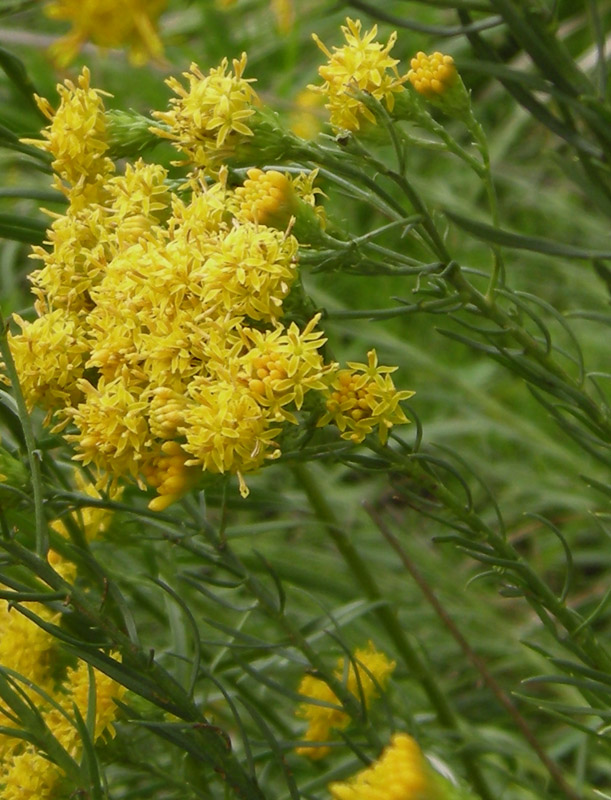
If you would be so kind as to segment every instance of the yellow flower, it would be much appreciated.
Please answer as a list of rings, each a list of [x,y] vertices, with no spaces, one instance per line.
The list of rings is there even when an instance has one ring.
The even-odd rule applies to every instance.
[[[81,508],[73,512],[71,516],[81,528],[87,540],[91,541],[106,531],[111,521],[113,514],[112,510],[106,508],[90,506]],[[102,495],[80,470],[75,468],[73,472],[75,483],[80,492],[96,500],[102,499]],[[51,528],[67,538],[69,533],[66,525],[61,518],[50,523]],[[110,493],[111,499],[118,500],[122,493],[122,489]],[[59,571],[58,564],[54,563],[54,568]],[[52,559],[53,551],[50,551],[50,562]]]
[[[415,393],[408,391],[398,391],[395,387],[389,373],[394,372],[398,367],[378,366],[376,351],[371,349],[368,353],[368,364],[348,362],[348,369],[338,371],[331,385],[331,393],[327,400],[327,411],[316,425],[320,427],[332,421],[337,425],[343,438],[359,443],[377,427],[380,441],[384,444],[387,440],[389,430],[393,425],[409,422],[399,404],[401,400],[407,399]]]
[[[107,212],[97,206],[83,208],[77,212],[57,216],[47,234],[51,250],[40,247],[32,248],[31,258],[42,261],[45,266],[28,276],[38,301],[35,306],[39,314],[56,309],[62,309],[74,316],[78,316],[92,309],[90,290],[100,280],[108,263],[113,258],[116,239],[112,234]]]
[[[432,96],[442,94],[455,83],[458,75],[452,57],[438,52],[428,55],[423,52],[418,52],[416,56],[411,59],[411,69],[408,73],[407,77],[416,91],[426,96]]]
[[[333,730],[341,730],[348,726],[350,718],[341,708],[337,697],[323,680],[307,674],[302,680],[298,690],[300,694],[328,705],[320,705],[307,702],[301,703],[297,710],[297,715],[308,720],[308,728],[303,739],[308,742],[323,742],[329,739]],[[370,641],[367,648],[356,650],[347,670],[346,687],[356,697],[363,697],[366,708],[376,695],[379,687],[383,689],[396,665]],[[302,746],[295,749],[297,753],[315,760],[323,757],[329,753],[331,748],[327,746]],[[344,680],[346,669],[346,660],[340,657],[334,675],[340,680]]]
[[[214,309],[217,315],[230,312],[234,315],[243,315],[255,320],[273,321],[281,315],[283,302],[297,276],[297,255],[298,243],[296,239],[277,230],[251,223],[245,223],[231,229],[217,244],[203,265],[192,274],[194,278],[200,277],[205,290],[203,301],[207,309]]]
[[[108,205],[110,209],[109,223],[115,229],[120,251],[131,245],[135,243],[155,226],[161,223],[171,202],[171,195],[165,183],[168,171],[160,165],[146,163],[140,159],[133,165],[127,163],[124,175],[114,177],[106,184],[109,196]]]
[[[392,33],[386,45],[374,41],[377,34],[376,24],[361,37],[361,21],[347,18],[347,26],[341,26],[347,45],[333,48],[334,52],[330,52],[314,33],[313,38],[328,58],[328,63],[319,68],[319,74],[325,81],[322,86],[311,86],[307,88],[326,96],[328,100],[326,106],[330,111],[330,122],[334,129],[356,131],[360,129],[363,118],[375,125],[375,116],[353,94],[355,89],[368,93],[384,104],[390,112],[394,106],[394,94],[404,90],[403,83],[407,80],[407,76],[400,77],[396,67],[398,61],[389,55],[397,37],[396,32]]]
[[[271,9],[276,19],[276,23],[280,32],[286,34],[292,29],[295,19],[295,9],[293,0],[271,0]]]
[[[78,384],[85,397],[84,401],[66,412],[78,429],[78,434],[67,434],[66,439],[76,445],[78,451],[73,460],[81,461],[84,466],[92,464],[103,473],[109,473],[117,478],[129,475],[136,477],[150,439],[150,434],[144,413],[147,405],[136,389],[127,387],[122,377],[108,383],[101,379],[96,388],[83,378]]]
[[[324,377],[333,365],[325,366],[322,356],[318,351],[326,341],[321,331],[313,331],[321,317],[319,313],[311,320],[302,332],[294,322],[287,329],[280,325],[272,332],[263,332],[253,328],[243,328],[242,332],[249,346],[241,361],[248,376],[248,386],[258,402],[292,422],[297,424],[297,419],[283,407],[293,403],[298,410],[302,407],[305,394],[311,390],[323,391],[326,387]]]
[[[248,388],[219,380],[213,382],[208,379],[194,380],[189,389],[193,402],[184,410],[184,424],[178,428],[178,432],[185,437],[184,450],[193,456],[186,462],[187,466],[199,465],[211,473],[232,473],[239,474],[257,469],[267,459],[276,457],[279,453],[275,447],[274,437],[280,432],[279,428],[270,427],[270,420]],[[247,488],[241,483],[241,492],[247,495]]]
[[[30,745],[24,752],[14,755],[0,766],[0,783],[3,800],[52,800],[57,785],[62,776],[62,772],[58,767],[36,751]]]
[[[84,43],[89,40],[104,48],[126,45],[130,48],[129,55],[132,64],[140,65],[152,58],[158,58],[164,53],[156,28],[156,20],[167,4],[167,0],[53,0],[45,6],[45,13],[51,18],[69,21],[72,26],[71,31],[52,46],[51,51],[60,66],[65,66],[73,60]]]
[[[242,53],[241,60],[233,59],[233,74],[227,74],[228,60],[224,58],[219,67],[211,69],[207,75],[203,74],[195,63],[191,64],[190,71],[183,73],[189,85],[187,90],[176,78],[171,77],[166,82],[178,97],[170,99],[171,110],[165,112],[154,112],[153,116],[167,127],[152,129],[157,135],[168,139],[197,166],[216,171],[233,153],[237,144],[254,135],[247,122],[255,113],[254,104],[258,102],[257,95],[250,85],[253,79],[246,79],[242,77],[246,64],[246,54]]]
[[[367,767],[345,782],[330,783],[329,787],[333,800],[400,800],[436,800],[444,796],[431,769],[414,739],[404,733],[398,733],[393,736],[390,744],[384,751],[378,761]]]
[[[25,139],[23,141],[53,155],[52,168],[61,180],[55,184],[68,195],[74,210],[96,201],[102,196],[104,182],[114,171],[114,163],[104,155],[108,149],[106,133],[106,121],[102,96],[104,92],[90,87],[90,70],[84,67],[76,85],[67,79],[64,85],[58,84],[57,89],[61,99],[58,109],[54,112],[48,100],[36,96],[37,105],[52,123],[42,131],[44,141]],[[69,188],[65,188],[61,181],[67,183]]]
[[[78,381],[82,377],[90,346],[84,338],[75,320],[59,309],[37,319],[31,324],[15,314],[14,318],[22,330],[19,334],[9,334],[8,340],[19,376],[20,383],[28,408],[40,405],[51,412],[71,404],[80,396]]]
[[[258,222],[271,227],[286,228],[290,219],[296,212],[296,203],[297,199],[292,188],[292,182],[288,176],[275,170],[264,171],[257,168],[252,168],[247,172],[248,177],[244,182],[243,186],[236,189],[235,194],[239,204],[235,215],[242,221]]]

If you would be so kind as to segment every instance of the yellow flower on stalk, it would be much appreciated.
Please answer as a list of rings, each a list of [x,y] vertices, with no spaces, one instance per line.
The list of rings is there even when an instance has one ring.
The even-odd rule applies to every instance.
[[[195,165],[214,172],[231,156],[239,143],[253,136],[253,132],[247,123],[255,113],[254,106],[259,100],[251,84],[254,79],[242,78],[248,58],[244,52],[240,59],[232,60],[233,73],[227,73],[228,59],[224,58],[219,67],[210,69],[208,75],[204,75],[195,63],[191,64],[190,71],[182,74],[188,81],[188,89],[172,76],[166,82],[178,97],[170,99],[170,110],[166,112],[152,112],[155,118],[164,123],[164,127],[151,129],[159,136],[171,140],[176,148],[188,157],[189,161]]]
[[[73,60],[85,42],[89,40],[104,48],[128,46],[130,62],[140,66],[152,58],[160,58],[164,51],[156,29],[157,18],[167,5],[167,0],[53,0],[45,5],[45,13],[51,18],[70,21],[72,27],[70,32],[51,47],[51,51],[58,65],[65,66]]]
[[[320,93],[309,88],[306,88],[298,93],[294,100],[294,106],[290,116],[290,128],[295,134],[303,139],[310,140],[316,138],[322,129],[322,114],[321,107],[323,103],[323,99]]]
[[[51,122],[50,126],[41,132],[45,140],[22,139],[22,141],[47,152],[53,157],[52,167],[57,177],[56,186],[68,196],[74,210],[101,199],[105,182],[114,172],[114,164],[105,154],[108,149],[105,112],[102,96],[105,92],[90,87],[90,70],[84,67],[76,85],[68,80],[56,87],[61,99],[56,112],[47,100],[36,95],[36,101],[40,109]]]
[[[339,370],[331,385],[331,391],[326,403],[327,411],[316,425],[320,427],[333,421],[341,432],[342,438],[359,443],[377,427],[380,440],[385,445],[391,426],[404,423],[409,421],[398,403],[412,396],[415,392],[396,389],[390,376],[398,367],[379,366],[375,349],[368,352],[368,365],[348,361],[348,369]]]
[[[65,313],[78,318],[92,309],[90,292],[102,277],[108,263],[113,257],[117,236],[113,236],[107,211],[98,206],[84,208],[77,212],[71,209],[68,214],[56,216],[47,234],[49,248],[36,246],[32,248],[31,258],[41,261],[45,265],[28,276],[36,296],[35,308],[40,315],[52,310],[63,309]]]
[[[327,705],[320,705],[307,702],[301,703],[297,710],[297,716],[308,720],[308,728],[303,738],[307,742],[323,742],[329,740],[333,730],[341,730],[349,726],[350,718],[340,706],[339,700],[324,680],[310,675],[305,675],[299,686],[298,693]],[[377,694],[379,688],[384,688],[396,665],[370,641],[367,648],[356,650],[346,672],[346,659],[340,657],[334,675],[339,680],[346,680],[346,688],[358,698],[363,698],[366,708]],[[315,760],[322,758],[330,752],[331,748],[327,746],[312,746],[304,745],[295,749],[297,753]]]
[[[347,25],[341,28],[347,43],[341,47],[335,47],[332,54],[314,33],[313,39],[328,58],[328,63],[319,67],[318,73],[325,81],[322,86],[311,86],[307,88],[326,96],[329,102],[324,106],[330,110],[330,124],[337,130],[359,131],[363,120],[376,124],[375,116],[354,94],[355,89],[369,93],[380,102],[384,102],[389,112],[393,110],[396,93],[404,91],[403,83],[407,80],[407,76],[400,77],[396,66],[399,62],[389,55],[397,37],[396,31],[392,33],[386,45],[374,41],[377,34],[377,24],[361,36],[361,21],[347,18]]]
[[[276,22],[279,32],[286,34],[292,29],[295,21],[295,13],[294,0],[270,0],[271,8],[276,20]]]
[[[231,205],[235,218],[241,222],[255,222],[284,231],[290,229],[302,243],[308,243],[318,238],[326,223],[323,206],[316,204],[316,196],[322,194],[321,190],[313,186],[319,170],[314,170],[309,173],[302,172],[293,177],[275,170],[262,170],[258,168],[252,168],[247,171],[248,176],[241,187],[236,187]]]
[[[425,96],[441,95],[456,82],[458,74],[452,57],[438,52],[428,55],[421,51],[411,60],[411,68],[407,76],[414,89],[419,93]]]
[[[446,795],[440,782],[432,770],[415,740],[404,733],[398,733],[393,736],[390,744],[383,752],[378,760],[358,773],[347,781],[331,783],[329,787],[333,800],[420,800],[442,800]]]
[[[264,171],[257,168],[252,168],[247,171],[248,176],[243,185],[235,189],[235,197],[239,204],[235,214],[240,220],[255,222],[271,227],[286,228],[290,219],[297,212],[297,201],[289,176],[275,170]]]

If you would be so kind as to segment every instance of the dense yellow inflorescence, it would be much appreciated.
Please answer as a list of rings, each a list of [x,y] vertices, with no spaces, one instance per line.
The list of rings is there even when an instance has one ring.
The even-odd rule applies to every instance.
[[[411,60],[411,68],[407,76],[410,82],[416,91],[425,96],[441,95],[456,82],[458,74],[452,57],[438,52],[428,55],[421,51]]]
[[[344,436],[358,442],[376,429],[383,440],[392,424],[406,421],[398,403],[410,393],[396,391],[386,367],[351,365],[348,371],[324,359],[325,336],[317,328],[321,316],[284,324],[285,304],[299,281],[297,232],[320,237],[325,218],[317,204],[316,171],[291,177],[274,170],[250,169],[242,187],[230,188],[224,159],[237,140],[246,137],[256,95],[243,75],[245,55],[228,74],[227,60],[204,76],[195,64],[187,74],[189,89],[170,79],[176,94],[169,112],[155,114],[164,127],[159,135],[169,137],[194,168],[179,193],[169,190],[166,168],[138,159],[119,174],[109,154],[102,94],[91,87],[87,68],[76,82],[59,87],[60,103],[56,111],[42,97],[37,100],[51,122],[41,141],[32,142],[52,155],[57,181],[69,201],[65,214],[54,215],[45,247],[35,247],[32,255],[42,265],[31,277],[38,318],[31,322],[15,316],[19,329],[8,336],[28,407],[42,406],[55,427],[74,448],[74,458],[93,471],[97,490],[116,492],[124,478],[158,492],[149,507],[162,511],[196,483],[201,473],[237,474],[243,495],[249,493],[242,476],[281,456],[283,437],[289,425],[335,423]],[[351,395],[345,374],[355,375]]]
[[[436,800],[439,796],[433,777],[433,773],[416,741],[407,734],[398,733],[393,736],[391,743],[384,751],[378,761],[358,773],[347,781],[331,783],[329,787],[333,800]]]
[[[334,731],[341,730],[347,727],[350,721],[348,714],[342,709],[336,696],[324,680],[311,675],[305,675],[299,686],[299,693],[313,700],[327,704],[321,705],[305,702],[297,708],[297,715],[307,720],[308,727],[303,739],[307,742],[327,742],[332,736]],[[348,666],[345,659],[339,659],[334,675],[339,680],[346,680],[346,689],[358,698],[362,697],[367,708],[380,689],[384,688],[396,665],[383,653],[377,650],[371,641],[366,648],[357,649]],[[304,745],[295,749],[297,753],[316,760],[326,756],[332,749],[326,745]]]
[[[84,43],[89,40],[104,48],[127,46],[131,62],[139,66],[152,58],[159,58],[164,51],[156,29],[157,19],[167,4],[167,0],[52,0],[45,5],[45,13],[51,18],[69,21],[72,25],[69,33],[52,46],[51,51],[59,65],[64,66],[73,60]]]
[[[347,18],[347,25],[341,27],[347,44],[341,47],[334,47],[332,54],[314,33],[313,38],[328,58],[328,62],[319,68],[319,74],[324,81],[323,86],[309,86],[311,90],[325,96],[328,102],[325,107],[330,110],[330,123],[337,130],[359,131],[364,121],[375,124],[375,115],[355,95],[355,90],[366,92],[379,101],[384,103],[389,112],[394,108],[395,94],[404,91],[403,83],[407,80],[407,76],[400,76],[396,66],[400,62],[389,55],[397,38],[396,33],[391,34],[386,45],[374,41],[377,34],[377,26],[361,35],[362,22]]]

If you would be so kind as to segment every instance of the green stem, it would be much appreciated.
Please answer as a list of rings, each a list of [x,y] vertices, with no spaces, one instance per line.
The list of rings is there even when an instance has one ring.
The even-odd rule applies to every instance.
[[[41,558],[46,558],[49,546],[48,541],[48,528],[43,506],[43,490],[40,463],[40,452],[37,448],[30,417],[21,388],[15,364],[8,342],[8,325],[0,310],[0,351],[4,361],[5,369],[11,384],[25,441],[31,475],[35,515],[36,545],[36,552]]]
[[[384,600],[384,596],[365,562],[344,531],[338,519],[310,470],[303,463],[294,463],[293,470],[299,485],[306,495],[315,513],[369,600],[374,601]],[[452,730],[461,732],[461,723],[443,691],[436,681],[429,667],[408,640],[395,613],[388,604],[384,603],[376,608],[375,612],[379,621],[413,675],[421,684],[435,710],[440,723]],[[493,800],[494,795],[481,771],[478,762],[469,754],[464,751],[462,755],[466,770],[474,787],[484,800]]]

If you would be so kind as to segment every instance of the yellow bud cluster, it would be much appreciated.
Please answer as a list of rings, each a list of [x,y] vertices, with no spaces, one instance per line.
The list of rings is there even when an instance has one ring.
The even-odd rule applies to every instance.
[[[421,51],[411,60],[411,69],[408,73],[408,79],[416,91],[423,95],[441,95],[456,81],[457,71],[452,57],[438,52],[428,55]]]
[[[275,227],[286,227],[295,209],[296,198],[293,192],[291,180],[288,176],[275,170],[265,171],[255,168],[248,170],[248,177],[244,182],[243,186],[236,189],[235,195],[239,203],[237,215],[245,220],[256,222]]]
[[[158,495],[149,504],[150,509],[156,511],[162,511],[174,502],[187,491],[192,483],[194,475],[194,470],[188,468],[185,463],[188,457],[178,442],[171,440],[164,442],[161,448],[161,454],[142,467],[142,472],[148,484],[157,490]]]

